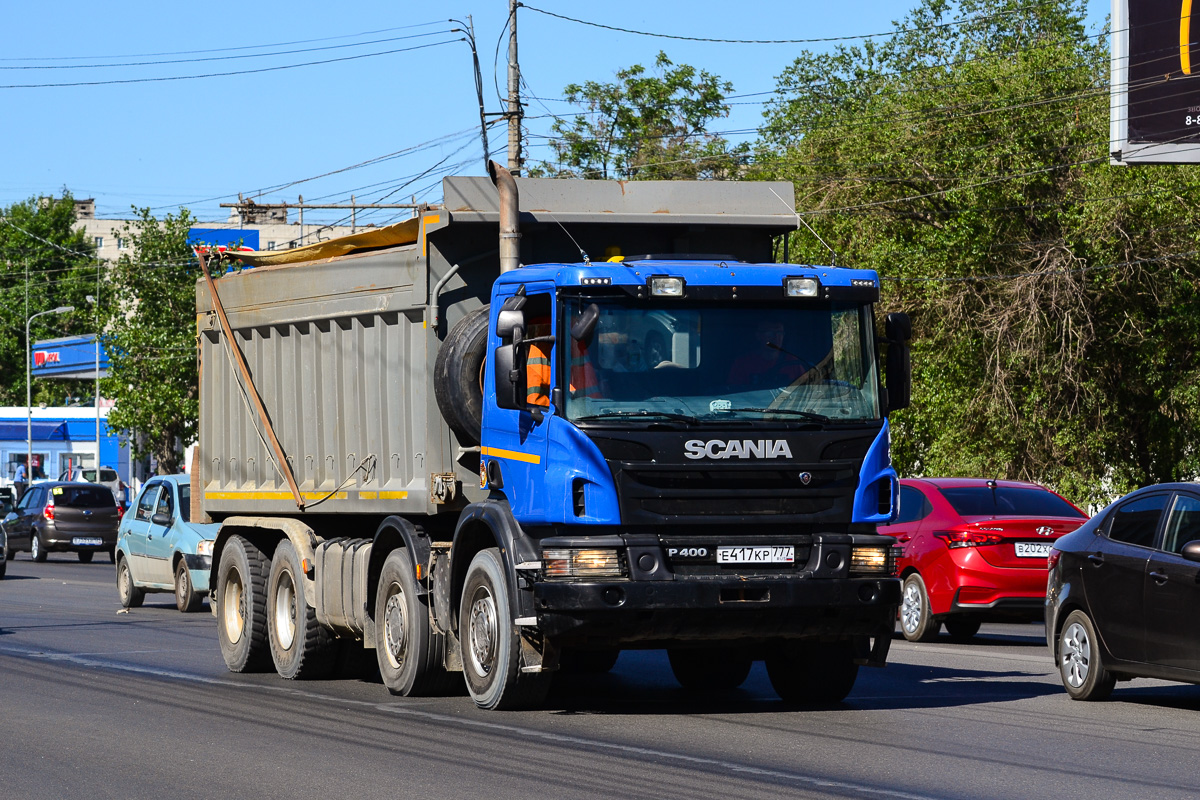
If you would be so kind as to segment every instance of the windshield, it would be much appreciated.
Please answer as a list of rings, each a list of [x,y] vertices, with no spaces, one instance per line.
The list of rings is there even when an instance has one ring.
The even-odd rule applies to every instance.
[[[612,298],[566,298],[567,327],[595,303],[599,316],[591,336],[584,343],[565,336],[571,346],[564,394],[566,418],[579,422],[608,422],[635,417],[649,422],[664,419],[721,423],[737,420],[778,420],[812,422],[864,421],[880,418],[873,324],[870,307],[852,304],[746,304],[733,307],[683,301],[651,305],[643,300]]]

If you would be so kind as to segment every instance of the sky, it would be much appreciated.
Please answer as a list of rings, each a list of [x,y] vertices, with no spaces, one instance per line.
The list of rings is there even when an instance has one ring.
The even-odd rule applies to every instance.
[[[186,207],[202,221],[224,220],[239,193],[262,202],[330,203],[440,201],[440,169],[466,175],[485,174],[470,49],[452,29],[472,16],[483,77],[486,112],[500,112],[506,90],[507,0],[451,0],[435,4],[369,0],[274,3],[211,1],[193,4],[121,0],[105,2],[6,3],[4,47],[0,52],[0,206],[69,190],[76,198],[95,198],[98,218],[128,218],[132,207],[149,207],[159,216]],[[746,39],[815,39],[887,33],[917,4],[908,0],[723,0],[614,0],[590,5],[573,0],[532,0],[517,13],[520,66],[529,98],[527,127],[539,144],[553,120],[573,108],[560,100],[565,84],[612,80],[616,71],[634,64],[652,65],[658,52],[733,82],[731,116],[711,126],[734,141],[752,138],[764,108],[759,93],[774,89],[776,76],[805,48],[820,53],[834,44],[721,44],[656,38],[564,21],[545,11],[618,28],[701,38]],[[382,224],[409,216],[402,208],[359,212],[357,222]],[[1098,32],[1109,12],[1110,0],[1087,0],[1089,27]],[[499,123],[488,132],[492,151],[503,164],[506,129]],[[305,222],[335,223],[348,211],[306,211]],[[544,143],[525,154],[532,162],[550,156]]]

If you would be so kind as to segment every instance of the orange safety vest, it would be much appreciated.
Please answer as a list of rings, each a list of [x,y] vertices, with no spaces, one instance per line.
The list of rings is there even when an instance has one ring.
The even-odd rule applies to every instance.
[[[594,368],[588,359],[585,346],[572,339],[572,354],[570,378],[570,392],[573,397],[597,398],[601,396],[599,378]]]
[[[533,343],[529,347],[526,369],[527,391],[526,403],[535,406],[546,407],[550,405],[551,374],[550,347],[544,343]]]

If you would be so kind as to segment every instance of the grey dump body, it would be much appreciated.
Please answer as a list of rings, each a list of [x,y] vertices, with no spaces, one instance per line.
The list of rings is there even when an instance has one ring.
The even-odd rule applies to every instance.
[[[441,341],[461,317],[488,303],[493,282],[499,274],[497,227],[500,216],[496,189],[487,178],[445,178],[443,206],[424,211],[412,222],[414,243],[297,263],[257,267],[217,278],[216,287],[253,382],[252,389],[239,377],[204,280],[196,288],[201,372],[199,453],[193,494],[201,522],[235,515],[304,517],[309,526],[330,515],[456,516],[461,507],[486,495],[478,488],[477,455],[460,443],[440,413],[433,393],[433,368]],[[622,254],[715,254],[752,262],[773,262],[772,238],[795,228],[792,184],[779,182],[632,182],[518,179],[523,264],[583,261],[581,249],[598,262],[614,247]],[[247,391],[257,391],[307,506],[300,513]]]

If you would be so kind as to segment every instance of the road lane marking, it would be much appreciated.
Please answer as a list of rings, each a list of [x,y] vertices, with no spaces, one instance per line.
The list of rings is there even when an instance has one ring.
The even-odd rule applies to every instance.
[[[470,718],[422,710],[404,705],[388,704],[332,696],[288,686],[259,685],[168,669],[146,667],[71,653],[53,653],[0,644],[0,654],[17,657],[77,664],[81,666],[218,686],[225,686],[243,689],[258,689],[342,705],[348,704],[396,715],[420,718],[437,723],[541,740],[552,743],[578,746],[586,752],[597,749],[647,758],[686,763],[718,770],[801,784],[812,789],[830,789],[867,796],[905,800],[944,800],[938,796],[919,794],[836,779],[816,777],[802,773],[743,764],[710,757],[698,756],[547,731],[521,726]]]

